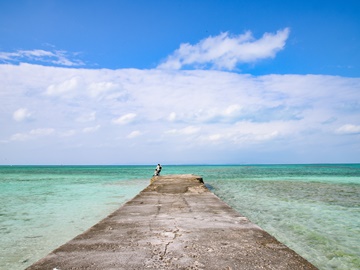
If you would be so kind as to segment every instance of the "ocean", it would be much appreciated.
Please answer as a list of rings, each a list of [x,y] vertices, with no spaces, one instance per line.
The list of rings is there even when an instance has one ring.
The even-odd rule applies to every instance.
[[[225,202],[312,263],[320,269],[360,269],[360,164],[312,164],[308,165],[198,165],[164,165],[161,174],[196,174],[202,176],[209,189]],[[0,269],[23,269],[46,255],[54,249],[81,233],[114,211],[137,194],[148,185],[154,171],[155,166],[0,166]]]

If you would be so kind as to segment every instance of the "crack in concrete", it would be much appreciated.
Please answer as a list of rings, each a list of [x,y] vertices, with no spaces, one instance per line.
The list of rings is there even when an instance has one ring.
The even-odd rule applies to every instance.
[[[193,211],[190,205],[186,199],[182,194],[181,197],[186,206],[187,206],[188,210],[190,213],[193,212]]]
[[[173,242],[171,241],[166,244],[165,245],[164,251],[162,257],[165,257],[166,255],[168,246]]]
[[[175,239],[179,236],[178,231],[179,233],[179,229],[175,223],[175,230],[172,231],[172,232],[174,235],[172,240],[166,243],[164,248],[163,257],[165,257],[167,253],[168,246],[173,243]]]

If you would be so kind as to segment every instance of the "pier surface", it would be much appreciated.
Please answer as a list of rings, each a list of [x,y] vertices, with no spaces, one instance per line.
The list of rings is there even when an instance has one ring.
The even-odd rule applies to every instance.
[[[106,218],[98,223],[82,234],[55,250],[44,258],[27,268],[28,270],[43,269],[57,270],[78,269],[211,269],[217,270],[224,269],[289,269],[293,270],[302,269],[318,269],[293,251],[223,202],[206,188],[201,177],[193,175],[168,175],[151,178],[151,184],[135,197]]]

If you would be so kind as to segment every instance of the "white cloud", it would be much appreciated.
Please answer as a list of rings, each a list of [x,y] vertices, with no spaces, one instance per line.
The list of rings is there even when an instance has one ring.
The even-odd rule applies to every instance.
[[[107,93],[118,89],[119,87],[120,86],[112,82],[94,82],[89,85],[89,93],[91,97],[97,97],[102,96]]]
[[[78,87],[79,83],[77,78],[71,78],[71,79],[63,81],[63,82],[57,84],[53,84],[47,87],[46,94],[49,95],[55,95],[53,96],[61,95],[69,93],[72,95],[75,93],[73,93]]]
[[[208,143],[213,143],[227,145],[231,145],[234,147],[244,147],[255,144],[264,143],[268,141],[272,141],[283,137],[287,137],[290,135],[297,134],[300,130],[295,126],[299,123],[274,122],[270,123],[256,123],[244,121],[243,122],[239,122],[234,125],[227,125],[220,128],[214,129],[208,129],[202,133],[204,136],[199,137],[199,141],[205,145]]]
[[[200,127],[191,126],[187,126],[187,127],[179,129],[173,129],[166,131],[166,133],[173,134],[186,135],[190,135],[198,133],[200,131]]]
[[[188,162],[188,158],[194,151],[217,157],[220,150],[223,156],[235,152],[241,153],[246,149],[259,156],[263,156],[263,151],[269,151],[268,160],[278,161],[281,157],[276,153],[280,149],[295,153],[320,153],[326,149],[333,149],[335,157],[354,155],[360,146],[353,136],[334,136],[334,132],[342,134],[357,134],[360,115],[360,79],[335,76],[313,75],[278,75],[254,76],[214,70],[182,70],[178,71],[122,69],[118,70],[95,70],[59,68],[24,64],[20,65],[0,65],[0,80],[4,86],[0,92],[0,108],[2,153],[14,153],[21,161],[22,153],[16,146],[16,141],[22,140],[25,144],[34,149],[41,148],[46,141],[53,147],[49,154],[60,150],[82,163],[81,156],[87,153],[102,141],[102,148],[109,163],[118,162],[129,162],[117,154],[121,151],[124,157],[140,151],[148,162],[153,162],[149,153],[166,156],[168,161],[175,156],[181,161]],[[23,125],[13,119],[26,119],[36,107],[36,119]],[[79,153],[73,156],[73,145],[78,145]],[[84,136],[84,132],[96,132],[96,136]],[[335,150],[336,146],[343,151],[341,155]],[[48,130],[37,127],[54,127]],[[142,136],[141,131],[146,131],[146,136]],[[19,110],[16,117],[13,113]],[[330,156],[323,154],[324,159]],[[100,160],[100,156],[92,155]]]
[[[36,49],[38,50],[20,50],[13,52],[0,52],[0,61],[8,63],[26,62],[49,63],[62,66],[80,66],[85,64],[80,60],[75,58],[67,52],[63,50],[59,50],[51,51],[42,50]]]
[[[279,136],[279,132],[275,130],[276,131],[270,131],[262,133],[253,133],[243,134],[240,136],[235,137],[234,143],[235,141],[237,144],[250,143],[256,143],[273,140]]]
[[[176,116],[177,117],[175,112],[171,112],[168,117],[168,119],[167,117],[168,121],[172,122],[176,120]]]
[[[208,140],[211,141],[219,141],[223,136],[220,134],[212,134],[208,136]]]
[[[12,135],[10,139],[13,141],[24,141],[29,139],[30,137],[30,135],[29,134],[21,133],[17,133],[13,135]]]
[[[127,124],[131,123],[134,119],[135,119],[136,115],[135,113],[130,113],[123,115],[113,120],[113,123],[118,124],[124,125]]]
[[[13,119],[18,122],[20,122],[28,119],[31,118],[32,113],[26,108],[20,108],[14,112],[13,115]]]
[[[90,113],[85,113],[76,118],[76,121],[81,122],[90,122],[95,120],[96,118],[96,112],[92,112]]]
[[[24,141],[32,139],[39,137],[49,136],[49,135],[53,134],[55,130],[52,128],[37,128],[25,133],[17,133],[11,136],[11,140],[14,141]]]
[[[179,45],[181,47],[168,57],[166,61],[157,67],[161,69],[180,69],[188,65],[193,65],[197,66],[210,65],[212,68],[232,70],[240,63],[249,63],[268,58],[273,58],[277,52],[283,49],[290,32],[289,28],[285,28],[285,29],[277,31],[276,34],[269,33],[265,33],[260,39],[256,40],[249,31],[239,36],[232,36],[227,32],[214,37],[209,37],[194,45],[187,43]]]
[[[141,132],[137,130],[135,131],[133,131],[127,135],[127,138],[132,139],[137,137],[141,135]]]
[[[30,131],[30,135],[37,136],[46,136],[51,134],[55,131],[54,130],[53,128],[41,128],[37,129],[34,129]]]
[[[64,131],[60,133],[60,137],[69,137],[73,136],[77,133],[76,130],[72,130],[74,129],[70,130]]]
[[[83,128],[82,132],[83,131],[85,133],[93,133],[97,131],[98,131],[101,126],[100,125],[96,125],[96,126],[89,127]]]
[[[225,115],[230,116],[235,114],[239,112],[241,110],[241,106],[237,104],[234,104],[229,106],[225,109],[224,114]]]
[[[357,125],[348,124],[344,125],[338,128],[336,131],[338,134],[360,134],[360,125]]]
[[[43,50],[19,50],[15,52],[0,52],[0,59],[2,60],[6,60],[8,61],[21,58],[27,58],[34,59],[44,57],[52,57],[54,54],[51,52]]]

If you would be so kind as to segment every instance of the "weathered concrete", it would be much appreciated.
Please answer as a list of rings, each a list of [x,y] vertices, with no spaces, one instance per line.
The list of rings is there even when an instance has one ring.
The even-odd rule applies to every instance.
[[[57,249],[41,260],[29,267],[28,270],[43,269],[59,269],[63,270],[74,269],[214,269],[289,269],[293,270],[302,269],[316,269],[314,266],[227,205],[205,187],[200,176],[189,175],[171,175],[155,177],[151,180],[151,184],[138,195],[106,218],[82,234]]]

